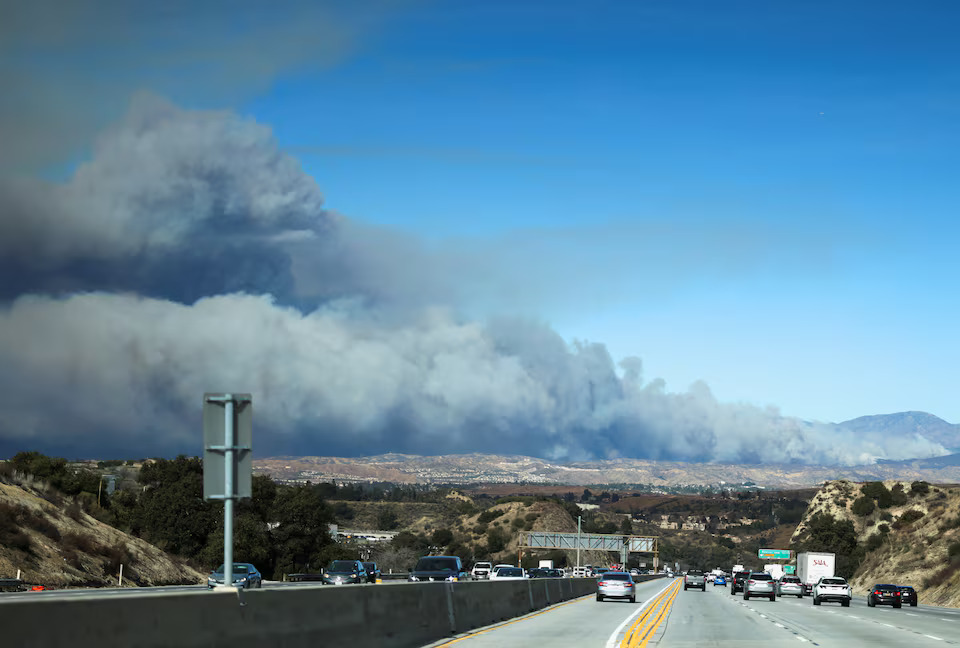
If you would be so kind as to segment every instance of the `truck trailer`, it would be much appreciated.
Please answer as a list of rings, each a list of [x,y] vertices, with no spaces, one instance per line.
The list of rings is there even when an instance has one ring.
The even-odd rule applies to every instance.
[[[797,555],[797,574],[801,581],[806,596],[812,594],[813,585],[817,583],[820,578],[835,576],[835,554],[823,552],[804,552]]]

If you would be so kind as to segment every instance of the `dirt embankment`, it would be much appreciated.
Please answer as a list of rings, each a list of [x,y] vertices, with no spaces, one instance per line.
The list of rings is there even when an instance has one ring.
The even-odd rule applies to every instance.
[[[18,569],[24,582],[60,588],[74,586],[118,586],[121,563],[123,567],[123,586],[150,586],[170,584],[191,584],[205,582],[205,575],[143,540],[128,535],[86,514],[75,502],[56,493],[42,484],[25,480],[22,484],[0,483],[0,577],[16,577]]]
[[[955,485],[934,485],[914,487],[913,483],[891,480],[882,482],[887,491],[900,493],[897,503],[882,507],[878,506],[865,513],[870,507],[864,500],[871,499],[871,485],[839,480],[826,483],[814,498],[795,536],[803,533],[806,521],[819,512],[829,513],[838,519],[851,521],[866,552],[850,582],[856,593],[863,595],[875,583],[890,583],[914,586],[922,603],[960,608],[960,489]]]

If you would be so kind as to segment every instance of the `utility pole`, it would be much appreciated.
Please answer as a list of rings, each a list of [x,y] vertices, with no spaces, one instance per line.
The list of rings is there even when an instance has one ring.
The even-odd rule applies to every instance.
[[[578,516],[577,549],[576,565],[579,569],[580,565],[580,558],[581,536],[581,522],[582,516]]]

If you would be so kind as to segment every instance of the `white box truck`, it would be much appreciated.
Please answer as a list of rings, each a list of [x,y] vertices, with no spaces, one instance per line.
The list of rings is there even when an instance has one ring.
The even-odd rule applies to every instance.
[[[778,564],[765,564],[764,567],[764,571],[768,573],[772,576],[774,580],[779,580],[784,574],[784,570],[782,565]]]
[[[552,560],[539,560],[539,568],[553,569],[554,567],[554,561]]]
[[[815,584],[823,577],[833,577],[835,573],[835,554],[822,552],[807,552],[797,554],[797,574],[803,586],[805,595],[810,595]]]

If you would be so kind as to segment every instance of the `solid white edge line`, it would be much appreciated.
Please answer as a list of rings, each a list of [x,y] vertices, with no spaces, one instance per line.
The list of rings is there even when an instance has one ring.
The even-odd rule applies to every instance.
[[[936,640],[941,641],[943,641],[943,639],[932,635],[924,634],[923,636]]]
[[[674,583],[673,579],[670,579],[670,582],[656,594],[648,598],[640,608],[628,617],[616,628],[608,639],[605,645],[605,648],[615,648],[619,634],[624,627],[632,620],[643,612],[650,604],[654,600]]]

